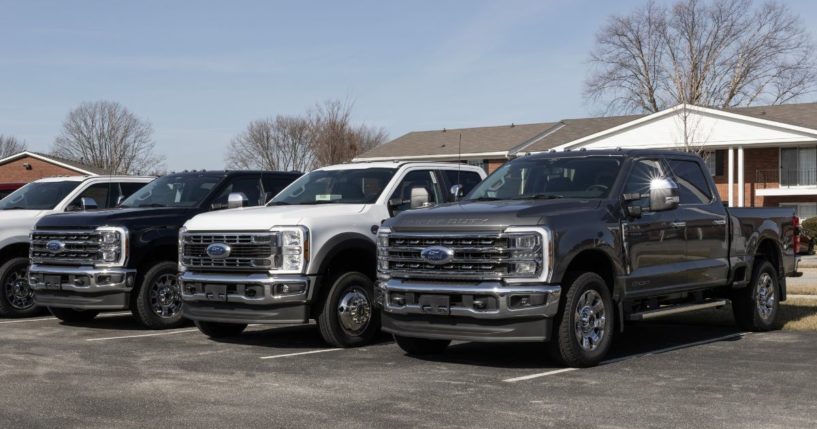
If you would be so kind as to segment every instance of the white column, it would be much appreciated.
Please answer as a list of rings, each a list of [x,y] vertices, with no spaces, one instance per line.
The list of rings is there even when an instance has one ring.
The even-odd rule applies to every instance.
[[[728,147],[728,187],[727,191],[728,197],[727,199],[729,207],[733,207],[733,203],[734,199],[733,195],[734,175],[734,151],[733,147]]]
[[[739,146],[738,151],[738,207],[745,207],[744,191],[745,187],[744,174],[744,151],[742,146]]]

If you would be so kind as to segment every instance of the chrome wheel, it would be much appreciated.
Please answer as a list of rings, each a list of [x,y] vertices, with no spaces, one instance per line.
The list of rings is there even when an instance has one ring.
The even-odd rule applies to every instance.
[[[591,289],[584,292],[578,299],[574,315],[574,330],[576,339],[580,347],[586,351],[592,351],[596,349],[605,337],[606,317],[606,313],[603,300],[601,296],[596,290]]]
[[[371,319],[372,312],[371,305],[363,288],[359,286],[353,286],[344,291],[338,303],[338,317],[340,324],[344,331],[351,334],[358,334],[366,330]]]
[[[30,309],[33,305],[33,292],[29,285],[27,278],[27,266],[20,266],[20,268],[10,272],[4,283],[5,298],[12,308],[16,310],[25,310]]]
[[[758,314],[764,321],[768,321],[773,315],[776,303],[775,288],[774,281],[770,274],[764,272],[759,276],[756,292],[756,296],[755,300]]]
[[[159,316],[165,318],[170,318],[175,316],[181,309],[181,297],[176,274],[163,274],[156,279],[151,286],[149,295],[151,308],[154,313]]]

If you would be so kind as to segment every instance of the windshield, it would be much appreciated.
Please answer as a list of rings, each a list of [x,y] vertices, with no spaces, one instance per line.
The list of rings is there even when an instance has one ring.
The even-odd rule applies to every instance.
[[[332,170],[322,170],[314,171],[299,178],[270,201],[269,205],[310,204],[371,204],[376,201],[396,171],[390,168],[368,168],[366,169]]]
[[[10,194],[5,198],[0,201],[0,210],[52,210],[71,192],[78,187],[81,182],[75,181],[64,181],[60,182],[36,182],[30,183]]]
[[[478,185],[465,199],[470,200],[547,199],[552,198],[606,198],[618,174],[620,161],[617,157],[592,157],[560,158],[522,158],[505,164]]]
[[[183,175],[169,175],[158,178],[142,188],[125,200],[119,207],[199,207],[217,185],[222,181],[224,177],[213,175],[201,175],[185,174]]]

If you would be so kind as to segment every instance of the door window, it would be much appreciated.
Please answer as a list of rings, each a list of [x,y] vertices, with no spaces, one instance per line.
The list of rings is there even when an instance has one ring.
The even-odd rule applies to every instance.
[[[258,177],[239,177],[230,181],[214,201],[213,208],[227,208],[229,194],[234,193],[243,193],[246,197],[248,206],[257,206],[265,203],[262,199],[261,184]]]
[[[624,194],[634,194],[636,193],[641,195],[648,194],[650,189],[650,184],[653,179],[665,176],[662,164],[659,160],[651,159],[641,159],[635,161],[631,170],[624,189]],[[637,205],[645,208],[649,206],[649,198],[642,198],[629,203],[633,205]]]
[[[428,204],[433,205],[441,202],[440,194],[435,176],[433,176],[433,172],[429,170],[415,170],[406,174],[389,199],[390,203],[400,202],[391,206],[395,215],[400,212],[411,208],[411,199],[412,189],[420,188],[426,191],[428,195]]]
[[[97,207],[101,209],[110,207],[109,197],[111,184],[109,183],[100,183],[89,186],[69,205],[69,210],[75,210],[82,207],[81,198],[92,198],[97,205]]]
[[[449,185],[462,185],[462,195],[466,195],[478,184],[483,180],[478,173],[471,171],[443,170]],[[449,192],[445,193],[447,201],[453,201],[453,197]]]
[[[706,178],[698,163],[693,161],[686,160],[670,159],[668,162],[674,174],[679,186],[680,204],[708,204],[712,199],[712,195]]]

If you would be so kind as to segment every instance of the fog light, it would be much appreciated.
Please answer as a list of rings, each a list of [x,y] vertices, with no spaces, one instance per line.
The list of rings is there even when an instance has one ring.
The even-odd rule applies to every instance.
[[[480,300],[474,300],[473,303],[474,308],[480,310],[482,310],[486,308],[486,304],[484,301]]]
[[[390,297],[390,301],[392,305],[399,306],[404,306],[405,304],[405,296],[402,294],[397,294],[393,293]]]
[[[293,283],[276,284],[274,288],[274,292],[276,296],[298,295],[306,293],[306,283],[291,282]]]

